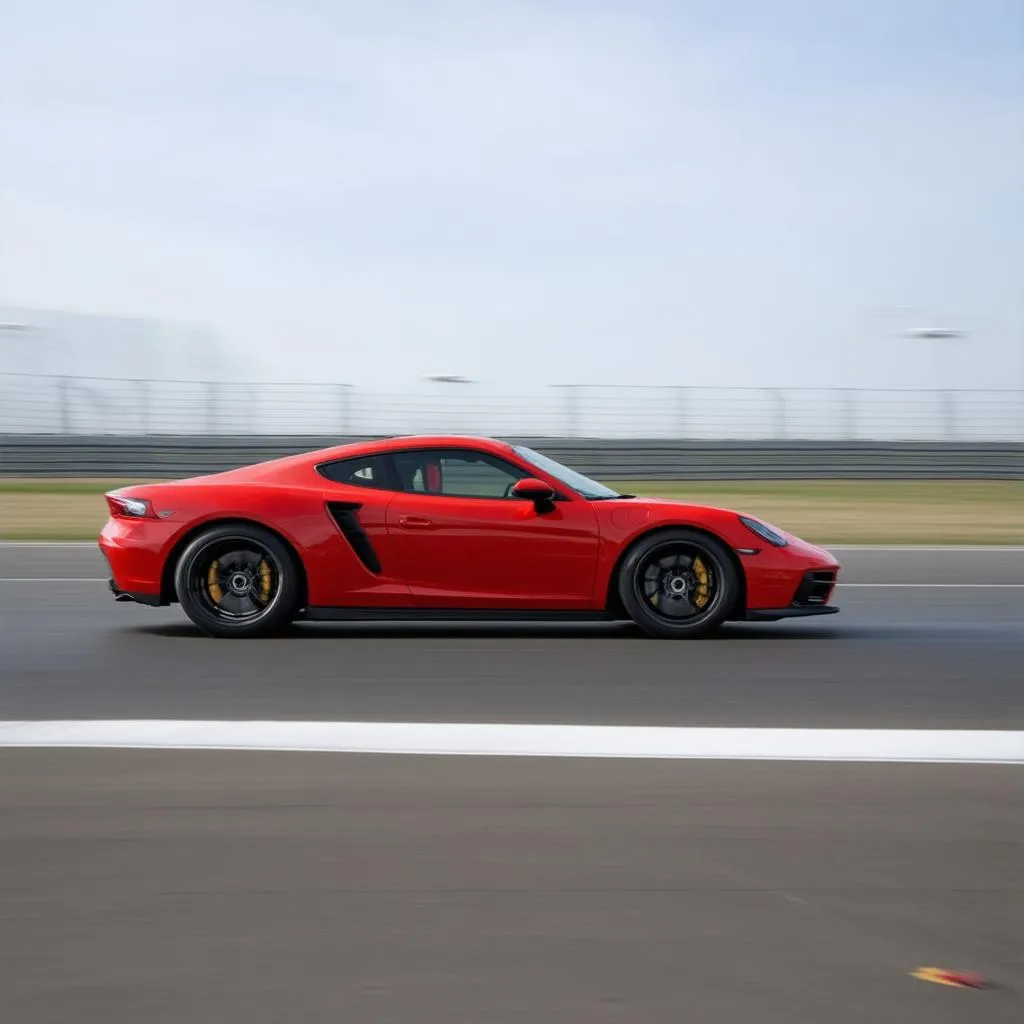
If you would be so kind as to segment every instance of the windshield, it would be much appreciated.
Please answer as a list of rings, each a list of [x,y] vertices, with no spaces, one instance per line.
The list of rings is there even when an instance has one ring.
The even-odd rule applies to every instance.
[[[522,446],[513,446],[513,450],[521,457],[549,475],[557,479],[588,499],[597,500],[623,497],[619,493],[529,448]]]

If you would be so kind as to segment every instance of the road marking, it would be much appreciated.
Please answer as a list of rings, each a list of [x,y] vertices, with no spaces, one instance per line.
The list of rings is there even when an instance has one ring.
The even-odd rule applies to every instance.
[[[1024,553],[1024,545],[881,545],[834,544],[827,542],[818,543],[814,546],[837,552],[847,551],[891,553],[909,552],[916,553],[940,553],[956,552],[979,553]],[[98,551],[98,544],[94,541],[62,542],[58,541],[0,541],[0,548],[50,548],[54,549],[73,548],[88,548]]]
[[[831,551],[890,552],[938,553],[955,552],[982,553],[988,552],[997,553],[1024,553],[1024,545],[916,545],[912,544],[900,545],[868,545],[815,543],[815,547],[823,547]]]
[[[767,760],[804,761],[941,762],[989,764],[1024,764],[1024,731],[984,731],[715,728],[435,723],[141,720],[0,721],[0,747],[259,750],[440,755]]]
[[[76,542],[44,541],[0,541],[0,548],[53,548],[57,549],[70,548],[90,548],[98,551],[98,545],[95,541],[89,542],[80,541]]]
[[[63,578],[51,577],[25,578],[11,577],[9,578],[0,578],[0,583],[105,583],[108,581],[103,578]]]
[[[882,583],[868,582],[839,582],[836,587],[851,588],[883,588],[952,589],[1024,589],[1024,583],[940,583],[886,582]]]
[[[928,589],[1024,589],[1024,583],[971,583],[953,582],[949,583],[901,582],[886,582],[882,583],[864,582],[838,582],[837,588],[905,588]],[[0,577],[0,584],[12,584],[16,583],[29,584],[58,583],[108,583],[108,578],[20,577]]]

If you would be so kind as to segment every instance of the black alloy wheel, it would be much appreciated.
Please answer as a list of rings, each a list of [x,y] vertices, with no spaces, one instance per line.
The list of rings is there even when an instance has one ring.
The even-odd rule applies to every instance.
[[[714,538],[695,530],[677,528],[656,533],[640,540],[628,554],[620,569],[618,583],[620,597],[627,612],[640,629],[652,636],[671,639],[698,638],[712,633],[733,611],[741,588],[739,574],[725,546]]]
[[[175,574],[175,591],[186,615],[208,635],[219,637],[251,637],[269,634],[289,623],[297,612],[300,593],[300,575],[295,555],[276,535],[255,525],[229,524],[206,531],[190,543],[179,560]]]

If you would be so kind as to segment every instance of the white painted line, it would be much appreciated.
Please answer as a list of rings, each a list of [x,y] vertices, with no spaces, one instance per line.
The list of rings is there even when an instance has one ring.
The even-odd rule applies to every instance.
[[[86,542],[34,541],[0,541],[0,548],[54,548],[58,549],[67,548],[90,548],[99,551],[97,542]]]
[[[11,577],[9,578],[0,578],[0,583],[104,583],[108,581],[103,578],[65,578],[49,577],[27,578]]]
[[[128,720],[67,721],[0,721],[0,747],[259,750],[444,755],[831,761],[938,762],[1024,764],[1024,731],[981,731],[717,728],[348,722]]]
[[[815,543],[816,547],[823,547],[831,551],[885,552],[942,553],[953,552],[986,553],[1024,553],[1024,545],[916,545],[912,544],[900,545],[867,545]]]
[[[924,589],[1024,589],[1024,583],[921,583],[887,582],[883,583],[863,582],[839,582],[836,587],[849,588],[901,588]]]
[[[950,552],[987,553],[1024,553],[1024,545],[918,545],[912,544],[898,545],[874,545],[834,544],[827,542],[814,542],[815,547],[822,547],[834,552],[852,551],[861,552],[898,553],[902,552],[915,553],[946,553]],[[56,541],[0,541],[0,548],[50,548],[54,549],[73,548],[88,548],[98,551],[98,543],[91,541],[66,542]]]
[[[1024,583],[964,583],[886,582],[882,583],[864,582],[841,582],[837,584],[837,588],[905,588],[928,589],[1024,589]],[[107,578],[19,577],[0,577],[0,584],[87,583],[108,583]]]

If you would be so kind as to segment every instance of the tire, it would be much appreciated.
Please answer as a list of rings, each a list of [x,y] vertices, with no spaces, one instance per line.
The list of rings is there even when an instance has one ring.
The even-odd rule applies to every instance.
[[[685,528],[677,528],[658,532],[642,539],[628,552],[619,570],[618,589],[623,607],[639,629],[651,636],[667,639],[696,639],[713,633],[733,612],[741,592],[741,578],[727,548],[719,541],[699,531]]]
[[[227,638],[248,638],[268,635],[278,631],[291,622],[298,610],[302,588],[299,562],[292,549],[273,533],[254,524],[226,524],[212,527],[195,538],[178,559],[174,579],[175,591],[183,610],[190,620],[209,636]]]

